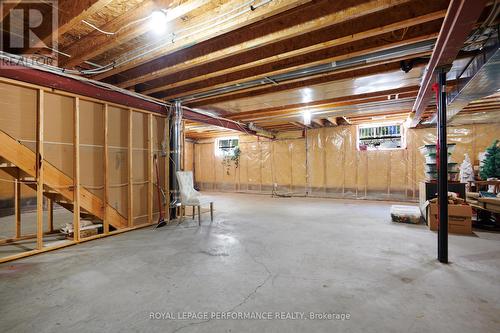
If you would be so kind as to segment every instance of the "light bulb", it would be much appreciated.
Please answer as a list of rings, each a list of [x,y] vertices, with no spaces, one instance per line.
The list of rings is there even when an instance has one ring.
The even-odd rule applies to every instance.
[[[153,32],[157,34],[161,34],[165,32],[167,28],[167,15],[162,11],[155,11],[151,14],[149,24],[150,28]]]
[[[305,110],[304,112],[303,110],[303,119],[304,125],[309,126],[311,123],[311,112],[309,110]]]

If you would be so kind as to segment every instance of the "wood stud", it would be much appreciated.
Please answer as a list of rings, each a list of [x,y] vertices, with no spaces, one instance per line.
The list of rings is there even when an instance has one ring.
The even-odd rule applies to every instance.
[[[109,208],[108,210],[109,202],[109,152],[108,148],[109,142],[109,133],[108,129],[109,121],[109,108],[108,104],[104,104],[103,107],[104,129],[104,141],[103,150],[104,159],[103,163],[104,183],[104,188],[103,203],[104,211],[103,228],[104,234],[109,234]]]
[[[152,221],[152,204],[149,210],[147,223],[127,228],[123,228],[120,224],[119,216],[116,210],[107,204],[109,200],[109,188],[108,113],[109,105],[124,107],[111,103],[104,103],[100,100],[76,95],[60,91],[48,90],[43,87],[5,78],[0,78],[0,82],[30,89],[36,89],[37,95],[35,153],[7,135],[2,132],[0,136],[3,146],[1,150],[3,156],[10,160],[15,160],[17,156],[22,163],[17,166],[36,182],[32,186],[36,191],[37,204],[36,209],[36,233],[22,235],[21,222],[21,191],[23,187],[19,170],[12,176],[16,179],[13,183],[14,197],[14,231],[13,238],[2,240],[0,244],[14,243],[21,240],[35,239],[36,243],[36,249],[1,258],[0,263],[56,249],[70,245],[151,225]],[[96,196],[81,186],[80,175],[80,105],[81,99],[103,105],[104,135],[104,197],[103,201],[98,201]],[[63,175],[52,165],[44,160],[45,96],[46,91],[59,95],[73,98],[73,155],[73,178]],[[68,240],[62,244],[44,246],[44,236],[55,232],[53,211],[55,201],[45,198],[45,188],[52,188],[68,202],[72,203],[74,235],[72,240]],[[92,210],[97,206],[101,207],[102,215],[98,213],[99,209],[94,212],[102,218],[104,226],[104,233],[83,239],[79,236],[81,207]],[[153,116],[164,120],[168,128],[167,117],[146,111],[133,109],[134,112],[140,112],[148,116],[148,154],[152,162],[153,148]],[[44,205],[47,201],[48,224],[47,231],[44,231]],[[119,230],[109,231],[110,223],[120,226]],[[152,196],[153,181],[148,184],[148,195]],[[154,180],[151,162],[148,180]],[[164,170],[168,175],[168,164]],[[162,136],[163,132],[157,135]]]
[[[130,108],[128,111],[128,160],[127,164],[128,176],[128,225],[130,228],[133,224],[134,217],[133,214],[133,172],[132,168],[133,162],[133,112]]]
[[[15,180],[14,187],[15,217],[15,238],[20,238],[22,234],[21,217],[21,183],[19,180],[19,170],[17,173],[18,177]]]
[[[42,250],[43,246],[43,203],[44,166],[43,162],[44,154],[43,140],[44,128],[44,90],[38,90],[38,101],[37,124],[37,138],[36,157],[35,161],[36,165],[35,167],[36,171],[37,191],[37,247],[36,245],[37,250]]]
[[[147,207],[148,217],[148,221],[151,225],[153,222],[153,194],[154,188],[153,184],[154,182],[155,166],[153,162],[154,155],[153,148],[153,117],[150,113],[147,117],[148,131],[147,149],[148,149],[148,172],[147,195],[147,201],[148,209]]]
[[[78,97],[75,97],[74,102],[74,124],[73,128],[74,142],[74,175],[73,173],[74,185],[73,217],[74,241],[80,241],[80,133],[79,129],[80,107],[80,101]]]

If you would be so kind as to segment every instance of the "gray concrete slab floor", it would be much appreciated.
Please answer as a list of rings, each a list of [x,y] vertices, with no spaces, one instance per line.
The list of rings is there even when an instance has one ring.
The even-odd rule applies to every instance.
[[[261,195],[214,194],[216,212],[213,224],[205,212],[201,228],[192,219],[179,226],[172,225],[156,230],[148,228],[90,242],[0,265],[0,331],[5,332],[334,332],[500,332],[500,235],[476,231],[474,236],[450,235],[450,264],[444,265],[436,261],[437,235],[422,225],[407,225],[391,223],[389,213],[391,203],[302,198],[273,198]],[[296,314],[349,314],[349,320],[317,319],[238,320],[214,318],[228,312],[232,315],[257,315],[284,312],[284,316]],[[192,316],[196,313],[197,319],[180,319],[179,315]]]

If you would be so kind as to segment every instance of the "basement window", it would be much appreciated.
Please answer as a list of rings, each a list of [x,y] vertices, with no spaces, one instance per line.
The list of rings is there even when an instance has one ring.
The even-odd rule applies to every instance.
[[[358,136],[357,144],[358,150],[364,151],[365,150],[386,150],[403,149],[405,144],[403,133],[404,131],[403,125],[399,123],[397,124],[381,124],[359,125],[357,131]]]
[[[220,138],[216,139],[216,151],[217,155],[227,156],[231,157],[235,155],[235,150],[239,145],[239,139],[236,137],[233,137],[229,138]]]

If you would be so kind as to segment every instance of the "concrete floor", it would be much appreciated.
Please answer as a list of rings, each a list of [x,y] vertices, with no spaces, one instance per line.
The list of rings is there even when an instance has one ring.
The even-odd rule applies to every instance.
[[[0,331],[5,332],[326,332],[500,332],[500,234],[479,232],[474,236],[450,236],[450,265],[436,263],[436,234],[421,226],[394,224],[389,219],[390,203],[320,199],[286,198],[277,199],[266,196],[231,194],[214,194],[216,202],[216,221],[210,225],[207,215],[201,228],[192,222],[155,230],[150,228],[90,242],[6,264],[0,265]],[[350,320],[191,320],[149,319],[152,312],[168,313],[174,317],[179,312],[205,312],[305,312],[350,314]]]
[[[0,244],[0,258],[2,258],[36,249],[36,238],[35,238],[18,241],[14,243]],[[36,234],[37,216],[36,210],[21,213],[21,227],[22,235]],[[0,240],[9,239],[15,237],[15,219],[14,215],[0,217]],[[60,208],[56,203],[54,211],[54,230],[57,231],[67,223],[72,223],[73,213],[61,207]],[[62,243],[66,241],[65,235],[59,234],[52,234],[50,235],[44,235],[43,239],[45,247],[54,246]],[[49,224],[48,211],[44,211],[44,231],[49,231]]]

